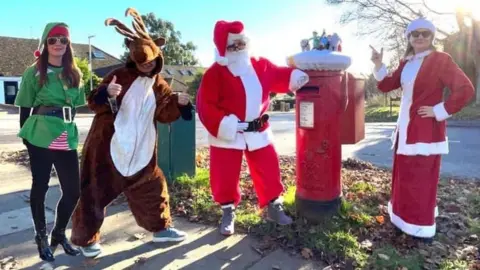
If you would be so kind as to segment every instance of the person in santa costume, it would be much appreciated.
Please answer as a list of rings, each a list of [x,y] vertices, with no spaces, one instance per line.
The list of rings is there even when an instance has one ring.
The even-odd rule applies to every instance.
[[[210,182],[214,200],[221,205],[223,212],[221,223],[220,232],[225,235],[230,235],[234,233],[235,208],[239,203],[241,198],[239,186],[239,180],[242,158],[244,151],[258,198],[258,203],[261,208],[268,207],[267,218],[281,225],[288,225],[293,221],[284,212],[280,195],[283,191],[283,186],[281,182],[278,156],[272,142],[272,133],[266,112],[269,105],[269,96],[270,92],[285,93],[295,91],[308,82],[308,75],[302,71],[286,67],[278,67],[265,58],[254,58],[250,56],[249,39],[245,33],[243,23],[239,21],[228,22],[222,20],[215,24],[213,40],[217,51],[216,62],[206,70],[198,91],[197,104],[197,109],[200,120],[206,128],[209,134],[210,154]]]
[[[374,76],[378,82],[378,89],[383,92],[388,92],[402,88],[402,99],[397,124],[392,136],[394,154],[391,198],[388,207],[391,222],[400,230],[409,235],[431,243],[436,231],[435,217],[439,214],[436,206],[437,188],[440,173],[441,155],[448,154],[449,148],[445,120],[461,110],[474,97],[474,88],[470,80],[447,53],[436,51],[433,42],[436,30],[433,23],[423,18],[411,21],[406,30],[406,37],[408,41],[407,50],[397,69],[392,73],[388,74],[386,67],[382,62],[383,49],[379,52],[372,47],[372,60],[375,65]],[[446,86],[450,92],[447,99],[443,100],[443,91]]]

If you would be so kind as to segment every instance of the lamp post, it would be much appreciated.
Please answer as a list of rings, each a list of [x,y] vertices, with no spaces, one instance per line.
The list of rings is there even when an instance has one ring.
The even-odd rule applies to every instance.
[[[91,73],[90,76],[90,91],[94,90],[93,89],[93,76],[92,59],[91,41],[92,40],[90,39],[95,37],[95,35],[90,35],[89,37],[88,35],[89,47],[89,69]]]

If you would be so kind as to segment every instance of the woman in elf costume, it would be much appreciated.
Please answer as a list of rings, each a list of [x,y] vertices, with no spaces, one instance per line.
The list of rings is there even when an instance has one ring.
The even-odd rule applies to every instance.
[[[379,82],[378,89],[385,93],[402,88],[402,98],[397,125],[392,138],[395,151],[391,197],[388,207],[391,222],[399,229],[407,234],[430,243],[436,232],[435,218],[438,213],[436,205],[437,187],[440,171],[441,155],[449,152],[445,120],[462,109],[472,98],[474,94],[474,87],[469,79],[448,54],[436,51],[432,44],[436,30],[435,26],[428,20],[421,18],[411,22],[406,29],[406,37],[408,41],[405,57],[401,60],[398,68],[392,74],[387,74],[386,66],[382,64],[383,50],[379,52],[373,49],[372,60],[375,65],[374,76]],[[444,102],[443,97],[443,89],[447,88],[451,91]]]
[[[86,103],[84,91],[81,85],[81,73],[75,64],[73,56],[73,51],[70,43],[68,26],[63,23],[50,23],[46,25],[38,49],[35,53],[37,61],[24,72],[20,88],[15,104],[20,107],[20,130],[19,134],[28,150],[30,161],[33,182],[30,196],[30,203],[36,234],[35,238],[40,258],[46,261],[54,261],[53,252],[59,243],[67,254],[75,256],[79,254],[79,250],[72,248],[65,235],[65,229],[78,200],[80,191],[79,167],[77,151],[78,139],[78,129],[73,121],[75,114],[75,108]],[[52,231],[50,246],[47,237],[44,202],[52,168],[53,164],[57,173],[62,191],[62,196],[57,206],[55,226]]]

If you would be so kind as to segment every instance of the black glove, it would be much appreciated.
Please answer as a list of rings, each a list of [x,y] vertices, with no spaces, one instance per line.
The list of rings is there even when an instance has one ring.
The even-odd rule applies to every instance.
[[[182,119],[186,120],[187,121],[191,121],[193,117],[193,112],[192,114],[193,108],[193,107],[192,103],[188,103],[187,105],[179,107]]]

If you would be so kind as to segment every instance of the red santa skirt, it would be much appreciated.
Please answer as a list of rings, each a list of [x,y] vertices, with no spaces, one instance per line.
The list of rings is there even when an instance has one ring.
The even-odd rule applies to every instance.
[[[392,176],[392,181],[391,200],[388,204],[388,209],[391,221],[394,225],[407,234],[417,237],[429,238],[434,236],[436,231],[435,217],[439,214],[436,205],[437,191],[437,187],[439,179],[441,159],[441,155],[421,156],[422,155],[410,156],[394,154],[394,160]],[[396,153],[397,145],[394,149]]]

